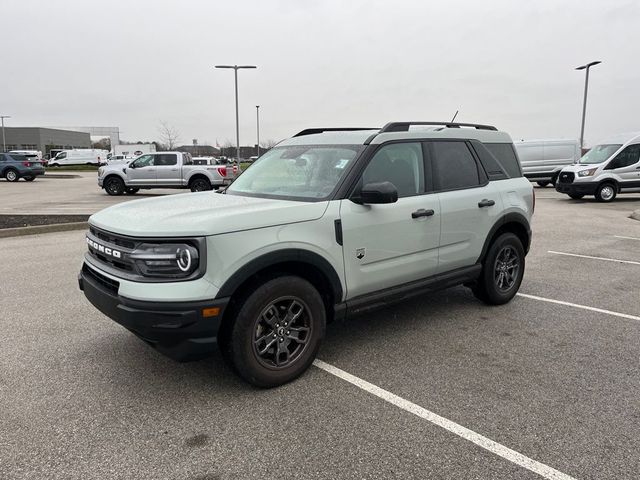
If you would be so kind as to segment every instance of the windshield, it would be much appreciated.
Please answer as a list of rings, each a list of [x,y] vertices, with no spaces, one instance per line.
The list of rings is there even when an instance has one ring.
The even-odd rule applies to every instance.
[[[324,145],[320,146],[287,146],[273,148],[263,155],[233,182],[225,193],[230,194],[296,200],[311,201],[326,199],[332,194],[347,169],[363,146],[359,145]]]
[[[608,159],[611,155],[617,151],[622,145],[618,144],[604,144],[595,146],[589,150],[586,154],[581,157],[578,163],[581,164],[598,164],[603,162]]]

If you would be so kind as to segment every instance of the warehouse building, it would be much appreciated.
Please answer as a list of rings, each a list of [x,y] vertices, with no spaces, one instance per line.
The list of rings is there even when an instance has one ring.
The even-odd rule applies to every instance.
[[[44,156],[54,149],[91,148],[91,139],[89,133],[57,129],[36,127],[4,127],[5,151],[18,150],[36,150],[41,151]]]

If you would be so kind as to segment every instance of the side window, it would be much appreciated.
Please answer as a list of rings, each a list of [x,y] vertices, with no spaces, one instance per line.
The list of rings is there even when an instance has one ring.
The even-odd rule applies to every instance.
[[[424,181],[424,164],[421,143],[399,143],[384,146],[376,152],[363,173],[362,180],[362,185],[387,181],[392,183],[397,189],[399,198],[412,196],[421,194],[425,192]]]
[[[134,168],[138,168],[155,165],[154,164],[154,159],[153,155],[144,155],[140,157],[139,157],[131,163],[136,167]]]
[[[4,154],[0,153],[0,162],[4,162],[5,161],[5,157]]]
[[[154,164],[157,166],[172,166],[177,165],[177,158],[176,154],[155,154],[155,160]]]
[[[480,183],[480,179],[477,164],[465,142],[438,141],[431,143],[433,147],[435,174],[437,182],[436,186],[438,190],[448,190],[477,187]]]
[[[485,146],[499,162],[510,178],[523,177],[518,159],[516,156],[513,145],[509,143],[484,143]],[[542,157],[537,158],[530,158],[533,159],[542,159]]]
[[[608,169],[612,169],[621,168],[625,167],[630,166],[636,163],[640,160],[640,143],[635,145],[631,145],[626,148],[615,157],[615,158],[607,168]]]

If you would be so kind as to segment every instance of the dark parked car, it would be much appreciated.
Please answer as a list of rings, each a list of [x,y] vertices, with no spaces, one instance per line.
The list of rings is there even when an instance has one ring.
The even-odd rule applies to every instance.
[[[22,155],[4,153],[0,153],[0,177],[4,177],[7,181],[12,182],[18,181],[21,177],[28,181],[33,181],[38,175],[44,175],[45,170],[41,162],[32,160]]]

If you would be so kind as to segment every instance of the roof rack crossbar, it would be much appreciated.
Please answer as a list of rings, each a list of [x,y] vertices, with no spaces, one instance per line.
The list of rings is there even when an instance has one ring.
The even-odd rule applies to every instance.
[[[375,130],[379,130],[379,127],[346,127],[342,128],[338,127],[331,127],[329,128],[311,128],[303,130],[297,133],[294,137],[307,136],[305,135],[317,134],[325,132],[336,131],[352,131]]]
[[[386,124],[380,131],[380,133],[393,132],[401,132],[409,130],[410,126],[415,125],[438,126],[443,126],[447,128],[451,128],[470,127],[481,130],[488,130],[497,131],[497,128],[494,126],[478,124],[468,123],[437,122],[427,122],[420,121],[416,122],[391,122]]]

